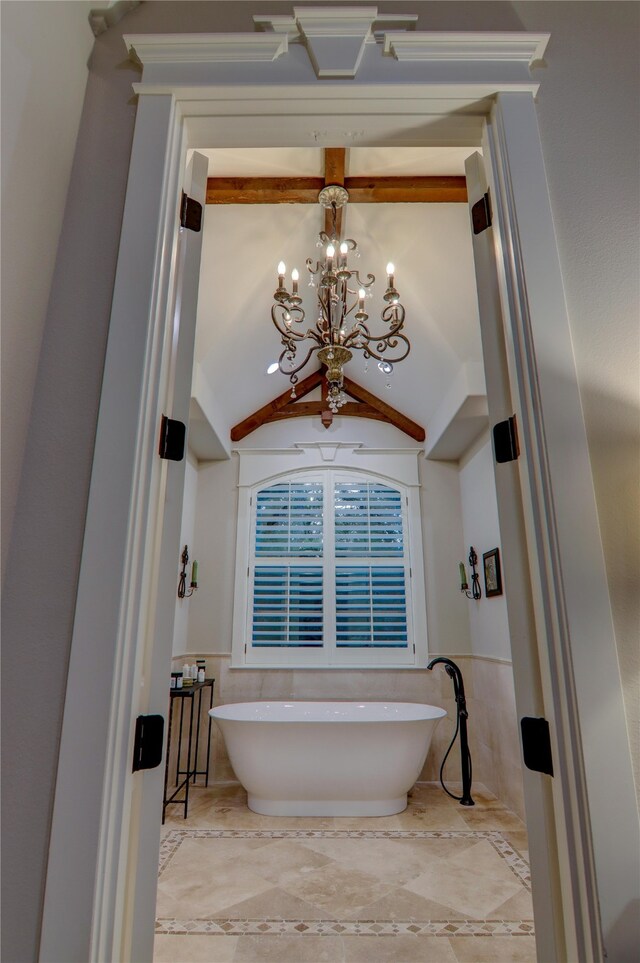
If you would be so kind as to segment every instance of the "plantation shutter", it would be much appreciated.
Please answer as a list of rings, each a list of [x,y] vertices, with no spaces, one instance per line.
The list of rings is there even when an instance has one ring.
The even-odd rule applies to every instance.
[[[323,482],[285,482],[260,490],[257,494],[256,519],[256,557],[323,556]]]
[[[253,647],[321,647],[323,643],[323,624],[324,584],[322,559],[323,551],[323,481],[287,481],[261,489],[256,496],[255,537],[255,555],[253,581],[252,642]],[[309,558],[319,559],[318,564],[309,564]]]
[[[404,548],[401,493],[384,485],[366,482],[338,482],[335,486],[335,553],[337,558],[380,556],[403,557]]]
[[[337,481],[334,487],[336,644],[339,649],[362,648],[406,649],[408,645],[405,543],[401,492],[377,482],[359,481]]]
[[[319,467],[285,475],[252,490],[250,550],[246,572],[248,587],[243,629],[244,663],[256,665],[415,665],[415,621],[409,563],[408,496],[406,488],[384,483],[371,473]]]

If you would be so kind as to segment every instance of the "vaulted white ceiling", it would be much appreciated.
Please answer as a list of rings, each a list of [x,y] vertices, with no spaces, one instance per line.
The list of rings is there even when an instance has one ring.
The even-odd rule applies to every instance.
[[[407,359],[396,366],[387,390],[385,377],[371,363],[367,373],[358,352],[346,368],[347,375],[426,428],[465,364],[482,361],[468,210],[465,203],[389,204],[353,204],[347,205],[346,236],[356,239],[361,255],[358,266],[362,274],[376,274],[373,300],[367,303],[372,331],[382,308],[386,264],[391,260],[396,266],[396,284],[406,309],[405,329],[413,347]],[[280,355],[280,341],[270,316],[279,260],[300,270],[300,287],[309,319],[315,320],[313,290],[306,287],[305,258],[318,256],[317,236],[323,225],[323,212],[319,205],[208,205],[205,217],[195,359],[208,382],[226,431],[290,386],[282,374],[267,375],[266,367]],[[465,158],[475,148],[358,148],[347,151],[347,175],[461,175]],[[210,176],[320,176],[324,173],[322,149],[268,149],[208,151]],[[300,377],[317,368],[313,358]]]

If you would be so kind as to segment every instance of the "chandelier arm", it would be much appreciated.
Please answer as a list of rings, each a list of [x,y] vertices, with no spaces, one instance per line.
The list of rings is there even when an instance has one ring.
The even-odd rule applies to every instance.
[[[404,324],[405,316],[405,307],[398,301],[394,301],[385,306],[381,313],[381,319],[387,323],[393,323],[396,327],[400,327]]]
[[[275,301],[271,308],[271,317],[274,324],[281,333],[291,330],[290,325],[286,323],[285,319],[286,315],[289,315],[290,322],[300,324],[304,322],[305,318],[305,313],[303,308],[297,305]],[[276,316],[278,311],[282,317]]]
[[[366,355],[373,357],[378,360],[386,360],[394,364],[398,363],[406,358],[410,352],[411,346],[409,340],[403,335],[398,335],[391,341],[384,339],[378,339],[374,337],[365,339],[366,343],[360,345]],[[400,349],[403,353],[391,358],[387,357],[387,350],[392,352],[398,348],[401,341],[407,350]],[[372,346],[375,342],[375,348]]]
[[[279,359],[279,367],[281,372],[290,377],[291,384],[296,384],[298,381],[297,373],[307,364],[314,352],[318,351],[322,345],[318,344],[310,347],[302,361],[294,367],[285,367],[286,362],[292,363],[293,358],[290,350],[286,347],[282,352]]]
[[[367,280],[365,281],[361,280],[359,270],[351,270],[351,276],[356,278],[358,283],[358,287],[367,289],[372,286],[375,281],[375,276],[369,273],[367,275]]]
[[[394,317],[390,330],[382,333],[372,333],[364,321],[361,321],[351,334],[349,340],[355,347],[360,347],[378,360],[385,360],[381,357],[389,350],[395,350],[401,341],[406,347],[404,353],[394,359],[394,363],[401,361],[407,356],[410,350],[410,343],[407,337],[400,332],[404,324],[405,311],[400,303],[386,306],[382,313],[383,320],[389,320],[389,315],[393,313]],[[361,342],[360,346],[356,343],[358,338]],[[371,345],[376,344],[376,351]]]
[[[367,340],[381,340],[389,338],[399,332],[404,327],[405,313],[405,309],[399,302],[385,306],[381,314],[381,320],[390,325],[389,331],[383,333],[378,336],[372,335],[368,326],[363,319],[357,325]]]
[[[399,302],[388,305],[382,310],[381,319],[391,325],[388,331],[378,334],[372,334],[369,328],[364,321],[359,322],[358,329],[366,341],[388,341],[395,336],[401,337],[405,341],[409,340],[405,336],[399,334],[404,325],[405,315],[405,309]]]
[[[358,339],[362,337],[362,331],[357,327],[356,327],[345,336],[343,342],[342,342],[345,347],[353,346],[357,348],[363,347],[357,343]]]
[[[281,336],[283,345],[286,343],[293,347],[294,343],[298,343],[307,339],[311,338],[318,342],[318,346],[322,346],[322,340],[319,334],[312,329],[308,329],[304,332],[295,330],[275,316],[278,309],[283,312],[287,311],[292,316],[292,320],[299,324],[305,322],[305,312],[300,308],[294,308],[288,309],[279,303],[272,305],[271,314],[274,325]],[[294,317],[296,313],[300,317]]]

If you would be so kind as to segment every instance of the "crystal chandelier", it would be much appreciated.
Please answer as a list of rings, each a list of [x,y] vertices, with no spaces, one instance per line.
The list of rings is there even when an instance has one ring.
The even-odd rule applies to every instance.
[[[383,296],[385,304],[381,312],[381,319],[387,327],[380,332],[372,333],[367,323],[369,316],[365,310],[365,299],[370,297],[375,276],[369,273],[363,281],[358,271],[350,268],[349,257],[359,258],[356,241],[349,239],[340,241],[336,227],[337,213],[348,202],[348,192],[342,185],[328,185],[320,193],[318,199],[321,205],[332,212],[332,229],[330,235],[321,230],[317,246],[324,248],[324,256],[318,261],[307,257],[306,264],[310,277],[309,284],[317,292],[317,318],[314,325],[304,330],[306,316],[298,290],[299,274],[295,268],[291,273],[291,292],[285,285],[285,263],[278,264],[278,283],[271,312],[273,322],[280,335],[283,349],[278,361],[268,371],[279,370],[290,377],[293,399],[299,372],[316,352],[318,359],[326,368],[329,407],[334,414],[346,403],[343,368],[352,357],[353,350],[363,351],[366,366],[370,357],[376,359],[380,370],[387,375],[387,388],[394,364],[406,358],[410,350],[410,342],[402,332],[406,312],[396,291],[393,264],[387,264],[387,286]],[[297,351],[300,344],[303,357],[300,361]]]

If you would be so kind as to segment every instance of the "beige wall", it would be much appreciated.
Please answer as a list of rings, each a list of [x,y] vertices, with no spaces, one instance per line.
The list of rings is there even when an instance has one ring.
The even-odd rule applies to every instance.
[[[640,281],[637,225],[640,217],[638,166],[640,146],[637,95],[640,84],[637,53],[640,13],[638,4],[621,2],[573,3],[513,3],[525,29],[551,32],[538,104],[538,115],[588,439],[630,737],[635,765],[636,792],[640,795],[640,584],[637,561],[640,556]]]
[[[98,4],[73,0],[53,2],[25,2],[3,2],[1,8],[2,53],[2,506],[2,571],[4,575],[44,324],[87,79],[87,63],[94,40],[88,21],[89,10]]]
[[[3,870],[8,880],[3,931],[7,959],[31,960],[36,957],[49,829],[77,581],[112,288],[135,112],[130,86],[140,76],[133,65],[124,64],[123,32],[252,30],[252,12],[290,13],[292,3],[156,2],[148,0],[95,42],[76,154],[75,174],[63,221],[60,247],[43,330],[37,311],[23,318],[20,355],[25,371],[37,373],[26,443],[24,416],[16,428],[15,451],[25,451],[17,505],[3,604],[3,677],[10,682],[3,696],[3,751],[13,770],[3,786],[4,828]],[[402,3],[402,11],[420,13],[419,29],[551,31],[545,67],[536,73],[542,85],[538,113],[587,427],[629,722],[638,773],[639,746],[637,608],[640,592],[634,591],[640,553],[637,522],[638,346],[637,43],[639,10],[637,4],[612,2],[479,2]],[[36,85],[41,97],[64,76],[67,57]],[[42,212],[34,192],[24,192],[25,217]],[[36,230],[28,242],[33,264],[42,263]],[[23,675],[30,668],[28,698],[12,682]],[[53,19],[61,5],[44,3]],[[24,119],[38,115],[24,102]],[[32,275],[22,283],[26,296]]]

